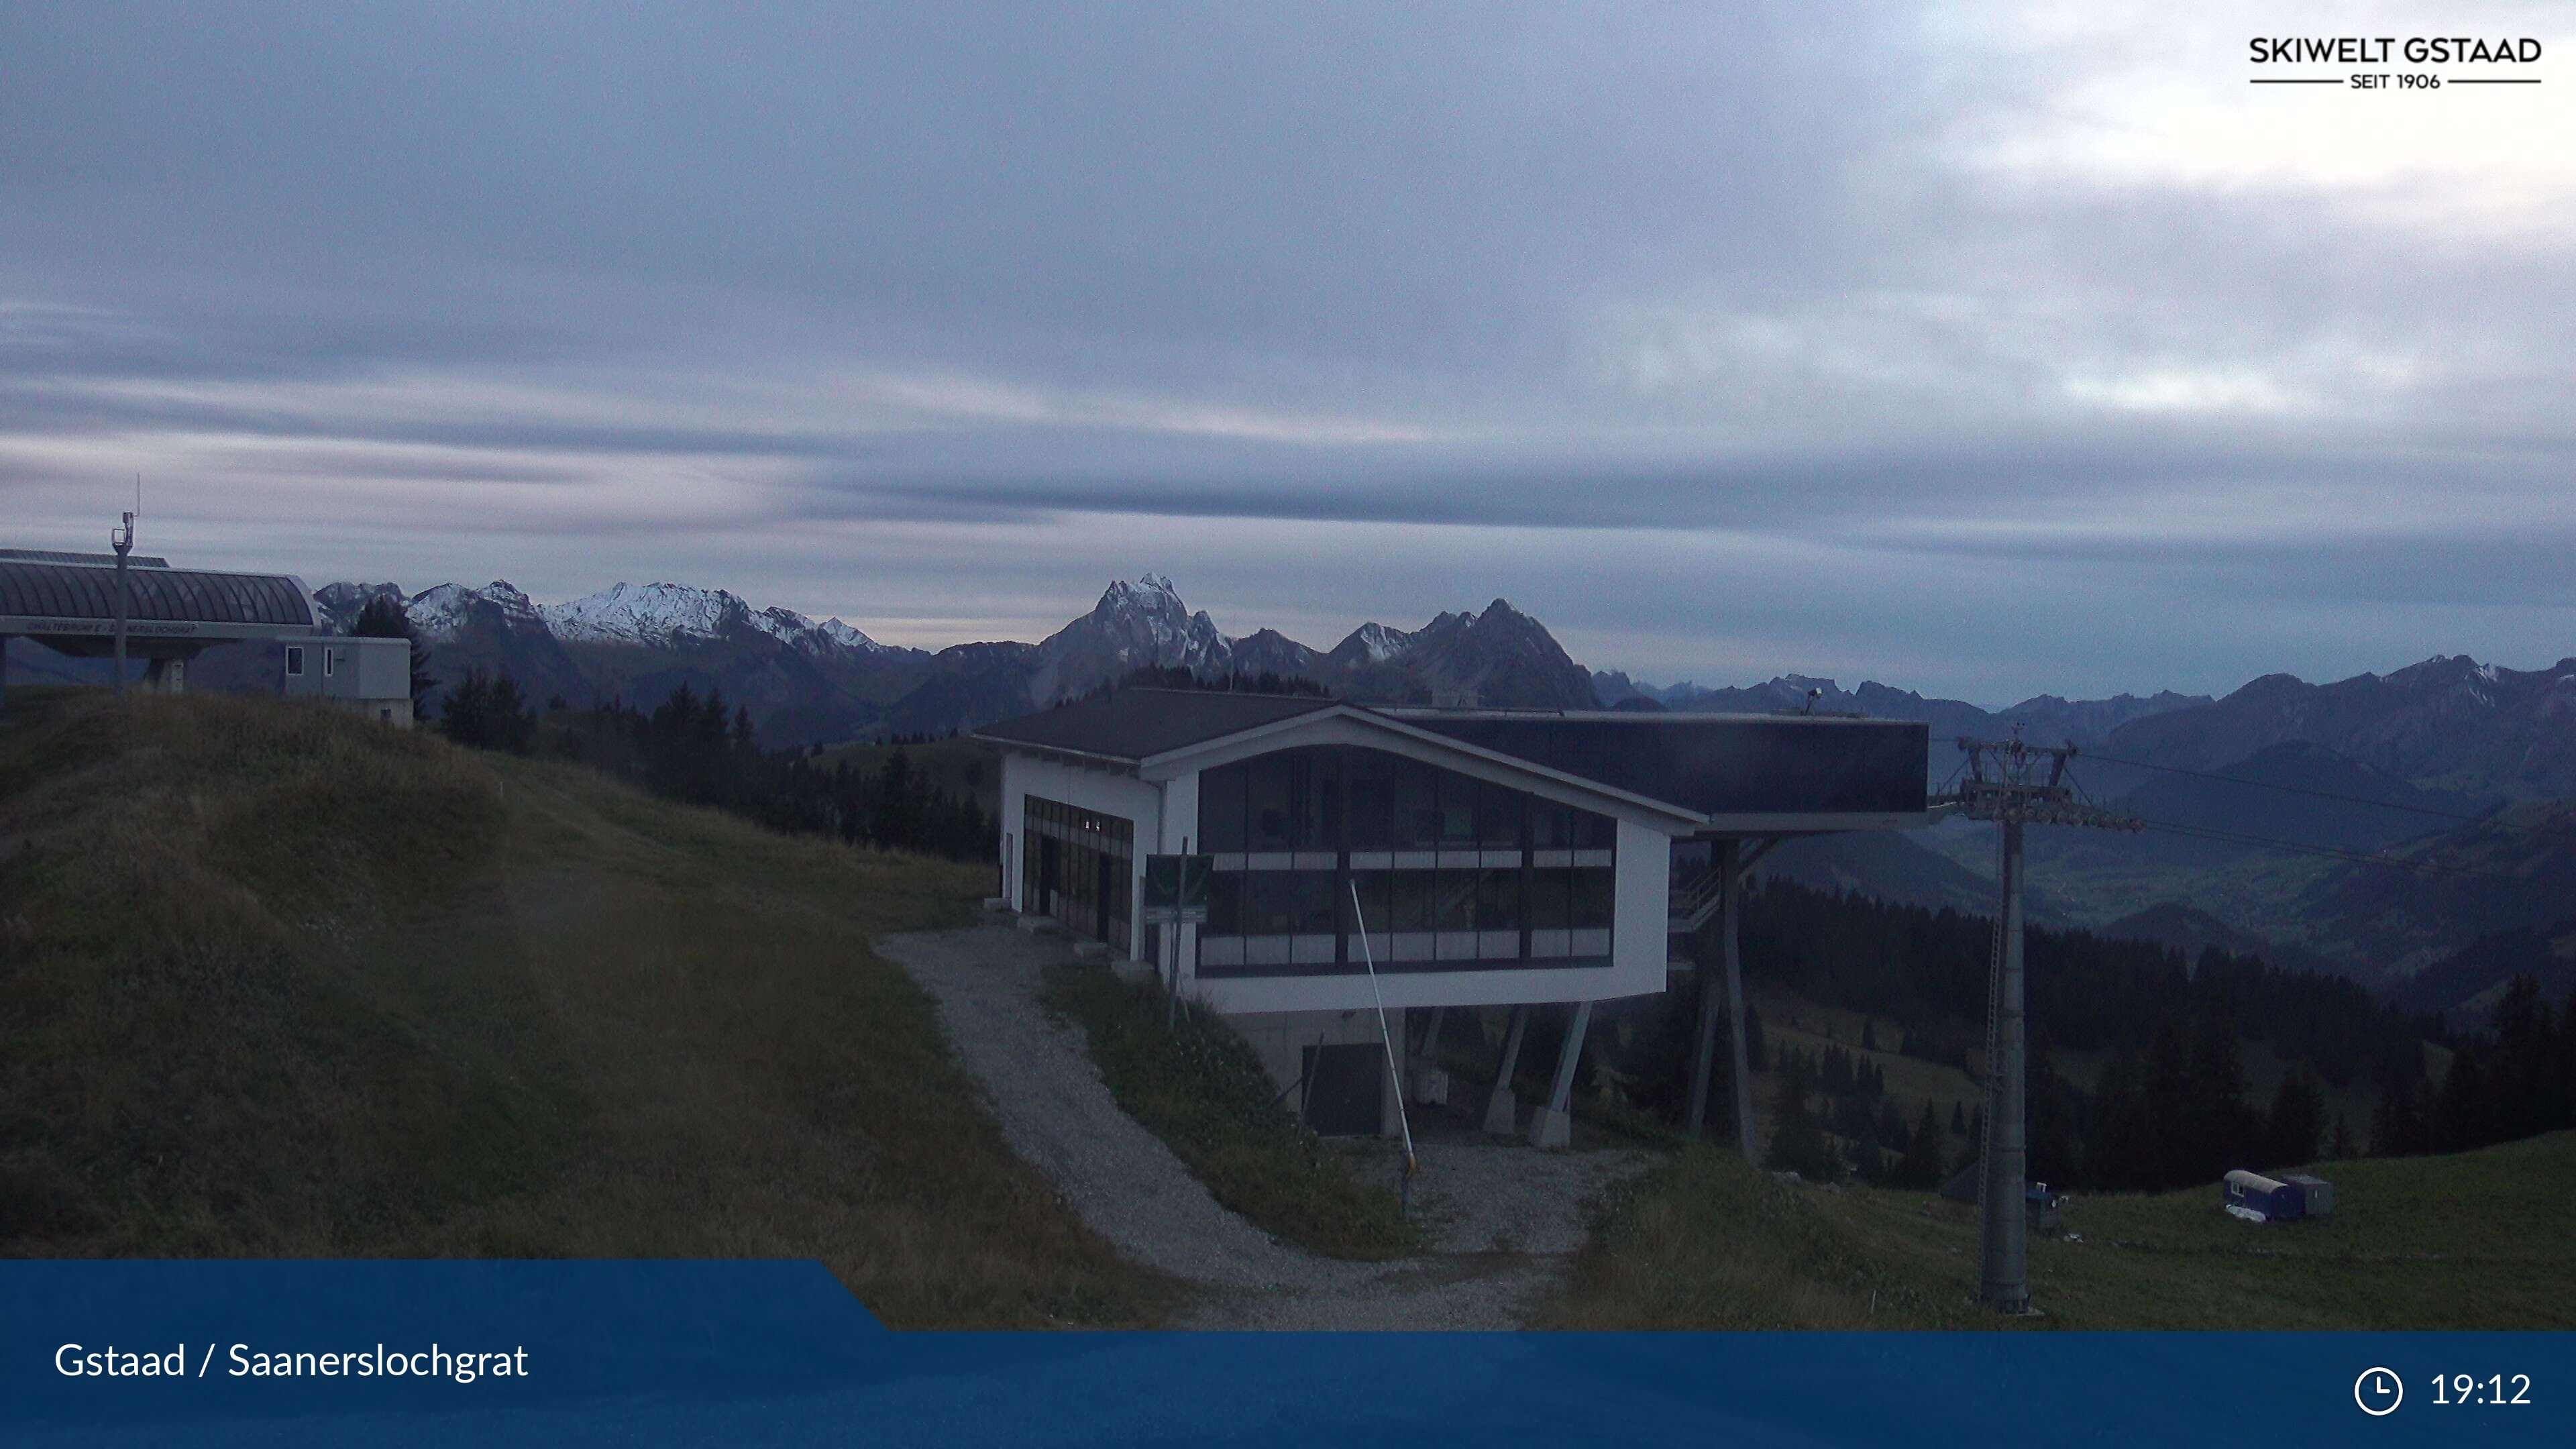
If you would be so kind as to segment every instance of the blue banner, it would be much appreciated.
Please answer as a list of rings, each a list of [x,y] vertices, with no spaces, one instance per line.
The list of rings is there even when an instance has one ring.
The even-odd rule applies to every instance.
[[[889,1334],[817,1264],[788,1262],[329,1262],[0,1262],[0,1437],[15,1445],[403,1444],[1370,1445],[1869,1445],[2226,1443],[2563,1445],[2576,1441],[2576,1336],[2565,1334],[1290,1334]]]

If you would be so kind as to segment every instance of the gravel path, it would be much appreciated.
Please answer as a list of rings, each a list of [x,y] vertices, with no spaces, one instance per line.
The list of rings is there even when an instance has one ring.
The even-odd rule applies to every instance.
[[[1066,943],[990,924],[957,931],[889,936],[876,945],[935,997],[952,1044],[981,1084],[1012,1148],[1045,1172],[1087,1223],[1135,1261],[1206,1287],[1181,1326],[1298,1329],[1518,1328],[1582,1242],[1584,1208],[1608,1183],[1644,1169],[1649,1156],[1632,1150],[1547,1153],[1508,1143],[1432,1143],[1421,1146],[1414,1205],[1431,1230],[1431,1252],[1393,1263],[1360,1264],[1322,1258],[1272,1239],[1216,1202],[1167,1147],[1119,1109],[1090,1059],[1078,1027],[1051,1020],[1037,1000],[1041,969],[1068,954]]]

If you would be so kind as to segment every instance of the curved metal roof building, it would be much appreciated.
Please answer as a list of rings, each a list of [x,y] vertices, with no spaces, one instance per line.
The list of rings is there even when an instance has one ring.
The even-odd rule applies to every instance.
[[[188,658],[207,646],[233,641],[309,635],[318,629],[308,590],[296,577],[170,568],[160,560],[136,559],[128,567],[128,653],[141,658]],[[113,651],[117,608],[117,573],[112,556],[0,550],[0,635],[32,638],[68,655],[100,655]]]

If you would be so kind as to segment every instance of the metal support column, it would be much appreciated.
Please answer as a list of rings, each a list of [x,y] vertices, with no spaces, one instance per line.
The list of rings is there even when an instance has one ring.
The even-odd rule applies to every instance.
[[[1512,1084],[1525,1032],[1529,1008],[1526,1003],[1512,1007],[1499,1070],[1489,1102],[1484,1127],[1488,1134],[1507,1136],[1517,1130],[1517,1103]]]
[[[1431,1011],[1419,1052],[1408,1052],[1407,1089],[1414,1101],[1424,1105],[1443,1106],[1447,1104],[1447,1075],[1438,1063],[1438,1044],[1444,1021],[1445,1007],[1434,1007]]]
[[[1951,802],[1970,817],[1999,823],[1999,907],[1990,966],[1987,1096],[1981,1167],[1981,1301],[2009,1313],[2027,1311],[2030,1301],[2027,1268],[2027,1178],[2024,923],[2024,828],[2030,823],[2138,830],[2144,823],[2081,800],[2066,771],[2078,751],[2072,744],[2038,748],[2021,740],[2018,725],[2012,737],[1998,742],[1959,736],[1966,774]]]
[[[2017,1313],[2028,1308],[2024,1038],[2023,899],[2023,821],[2009,816],[2002,821],[2001,873],[2002,901],[1998,965],[1994,976],[1988,1068],[1990,1080],[1981,1190],[1982,1220],[1982,1300],[1989,1306]]]
[[[1730,839],[1721,844],[1720,865],[1724,873],[1722,915],[1722,958],[1730,1020],[1732,1087],[1739,1152],[1748,1163],[1759,1161],[1754,1136],[1747,1039],[1748,1008],[1742,981],[1740,953],[1740,928],[1743,911],[1743,872],[1740,866],[1741,842]]]
[[[1698,994],[1698,1014],[1686,1117],[1686,1134],[1695,1141],[1704,1135],[1707,1104],[1712,1085],[1711,1077],[1723,986],[1718,966],[1694,937],[1685,937],[1693,960],[1693,974]]]
[[[1570,1143],[1570,1091],[1588,1029],[1593,1003],[1586,1001],[1576,1004],[1561,1051],[1548,1101],[1533,1117],[1530,1133],[1532,1145],[1542,1148],[1562,1148]]]

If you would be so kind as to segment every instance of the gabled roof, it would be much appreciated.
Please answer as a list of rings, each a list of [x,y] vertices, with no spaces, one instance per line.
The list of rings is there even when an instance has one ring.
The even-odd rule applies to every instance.
[[[976,735],[1001,742],[1131,763],[1306,715],[1336,709],[1337,701],[1316,697],[1185,689],[1127,688],[1066,703],[1047,710],[985,726]]]
[[[1678,817],[1713,824],[1756,816],[1793,830],[1799,816],[1859,818],[1921,817],[1926,809],[1927,724],[1819,716],[1732,716],[1642,713],[1375,709],[1320,698],[1168,689],[1127,689],[989,726],[979,736],[1008,746],[1057,752],[1120,765],[1163,768],[1211,746],[1330,715],[1355,720],[1476,758],[1522,767]]]

